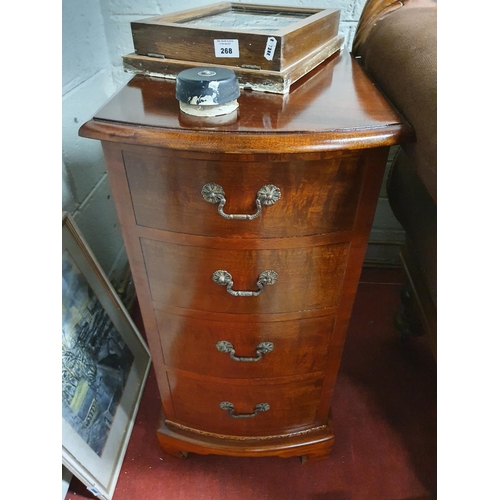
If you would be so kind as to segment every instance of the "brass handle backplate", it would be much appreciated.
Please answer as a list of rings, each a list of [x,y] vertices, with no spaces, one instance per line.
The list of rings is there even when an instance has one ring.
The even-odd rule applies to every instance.
[[[270,405],[267,403],[261,403],[257,404],[254,408],[254,412],[249,414],[234,414],[234,405],[230,402],[221,402],[219,406],[222,410],[227,410],[232,418],[248,418],[256,416],[260,412],[264,412],[270,410]]]
[[[281,196],[281,192],[279,188],[271,184],[263,186],[257,193],[256,201],[257,211],[253,214],[227,214],[222,210],[226,202],[224,189],[220,185],[213,183],[207,183],[202,188],[201,193],[205,201],[214,204],[218,204],[218,212],[223,218],[231,220],[252,220],[258,217],[262,211],[262,205],[269,206],[277,202]]]
[[[232,275],[225,270],[218,270],[213,273],[212,278],[215,283],[226,287],[227,292],[234,296],[258,296],[262,291],[265,285],[269,286],[275,284],[278,278],[278,274],[273,270],[266,270],[261,273],[256,284],[258,289],[257,291],[236,291],[232,289],[233,284]]]
[[[229,353],[231,359],[236,361],[249,362],[255,362],[260,360],[264,354],[271,352],[274,348],[274,344],[271,342],[263,342],[259,344],[256,349],[257,357],[241,357],[235,355],[235,350],[233,346],[230,342],[226,341],[219,341],[216,345],[217,350],[224,353]]]

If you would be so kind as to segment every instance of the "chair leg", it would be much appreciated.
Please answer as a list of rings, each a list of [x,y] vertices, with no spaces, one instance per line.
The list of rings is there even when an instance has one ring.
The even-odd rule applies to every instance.
[[[401,334],[401,340],[406,341],[412,337],[417,337],[423,335],[424,331],[417,308],[411,293],[411,286],[406,282],[400,295],[401,303],[400,309],[395,319],[395,324]]]

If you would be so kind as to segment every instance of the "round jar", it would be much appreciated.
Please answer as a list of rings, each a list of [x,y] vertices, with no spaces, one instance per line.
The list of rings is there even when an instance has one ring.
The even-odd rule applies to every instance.
[[[181,111],[192,116],[205,117],[211,117],[229,114],[238,109],[238,103],[237,99],[241,93],[236,75],[232,70],[226,68],[204,67],[198,67],[181,71],[177,76],[176,81],[176,97],[179,102]]]

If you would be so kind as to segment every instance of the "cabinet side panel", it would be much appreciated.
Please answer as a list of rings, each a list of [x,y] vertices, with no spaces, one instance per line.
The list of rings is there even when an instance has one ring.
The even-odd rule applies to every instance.
[[[338,313],[330,343],[327,365],[320,403],[318,411],[318,420],[323,422],[327,420],[346,336],[367,246],[370,231],[380,190],[388,154],[388,148],[384,147],[362,152],[359,158],[360,165],[364,171],[361,193],[356,214],[355,227],[347,260],[346,271],[339,303]]]
[[[119,144],[102,142],[103,149],[107,165],[112,192],[117,211],[126,250],[137,294],[139,304],[147,338],[147,342],[150,350],[160,392],[164,410],[167,416],[173,414],[168,377],[163,370],[157,368],[162,367],[164,363],[156,319],[152,305],[147,276],[139,238],[135,231],[135,218],[123,162],[122,151]]]

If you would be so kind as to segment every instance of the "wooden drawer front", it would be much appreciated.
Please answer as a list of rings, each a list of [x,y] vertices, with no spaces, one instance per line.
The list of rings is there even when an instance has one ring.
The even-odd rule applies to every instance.
[[[322,371],[325,367],[327,348],[334,321],[332,316],[291,321],[258,323],[210,321],[156,311],[156,315],[165,362],[168,367],[217,377],[238,378],[267,378],[287,376]],[[223,349],[228,347],[227,342],[233,346],[233,357],[257,359],[257,361],[239,361],[231,358],[230,352]]]
[[[165,156],[124,151],[123,154],[137,225],[180,233],[213,236],[227,236],[236,235],[246,238],[262,237],[266,238],[321,234],[349,230],[353,227],[361,184],[362,170],[358,165],[359,156],[341,156],[337,158],[311,161],[277,162],[206,161],[179,156],[174,152],[166,151]],[[216,183],[224,189],[226,203],[223,209],[226,214],[254,214],[256,210],[256,199],[258,191],[264,186],[271,184],[277,186],[281,192],[281,197],[274,205],[263,206],[261,215],[252,220],[225,220],[218,212],[218,204],[207,203],[201,194],[202,187],[208,183]]]
[[[274,384],[248,383],[246,381],[230,382],[224,379],[211,378],[206,380],[181,376],[169,373],[169,378],[173,405],[177,422],[200,430],[229,435],[249,436],[256,435],[270,435],[290,432],[314,425],[317,407],[319,403],[322,384],[322,378],[311,378],[306,381],[292,381]],[[253,414],[256,404],[265,403],[269,404],[269,410],[258,412],[255,416],[243,418],[232,418],[227,410],[222,410],[219,404],[223,402],[234,404],[234,414]]]
[[[145,264],[153,301],[170,306],[214,312],[241,313],[280,313],[316,309],[335,306],[338,302],[345,270],[349,244],[345,243],[303,248],[244,250],[218,249],[180,245],[141,238]],[[213,282],[213,273],[218,270],[227,270],[234,280],[233,289],[239,291],[256,291],[258,278],[263,271],[272,270],[278,273],[278,280],[273,286],[265,286],[259,296],[231,296],[224,287]]]

